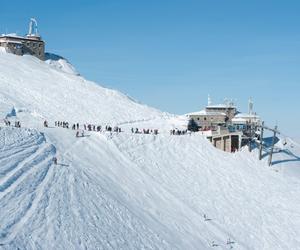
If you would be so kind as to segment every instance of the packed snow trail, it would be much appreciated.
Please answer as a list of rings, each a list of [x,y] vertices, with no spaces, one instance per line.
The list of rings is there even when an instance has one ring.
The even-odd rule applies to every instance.
[[[52,160],[55,150],[39,149],[45,147],[46,142],[41,142],[40,136],[34,132],[26,134],[22,129],[1,129],[1,133],[9,133],[16,139],[15,143],[7,143],[3,146],[7,152],[14,152],[18,147],[18,140],[22,134],[22,142],[24,150],[35,146],[40,148],[33,152],[29,152],[24,164],[21,152],[13,157],[19,158],[20,163],[16,168],[21,168],[19,165],[31,165],[32,169],[24,171],[22,181],[15,180],[10,186],[10,190],[3,190],[0,202],[1,206],[1,224],[0,231],[1,239],[0,243],[4,249],[20,248],[33,249],[41,247],[45,249],[64,249],[85,248],[91,246],[101,246],[107,249],[144,247],[149,249],[162,247],[169,248],[167,243],[160,239],[158,235],[145,226],[142,220],[131,213],[126,206],[113,198],[115,194],[104,186],[100,185],[99,181],[94,175],[96,171],[91,174],[83,169],[79,161],[75,163],[52,165]],[[12,168],[7,165],[1,165],[3,170]],[[68,133],[73,140],[73,134]],[[10,179],[5,174],[4,179]],[[18,209],[14,206],[18,203]],[[34,159],[40,157],[42,159]]]
[[[0,145],[1,149],[0,156],[0,208],[1,212],[0,217],[0,244],[2,245],[11,242],[25,225],[31,221],[38,211],[37,210],[44,192],[45,187],[49,181],[53,173],[52,166],[53,156],[55,153],[55,149],[53,145],[47,143],[44,136],[33,130],[6,128],[0,130]]]

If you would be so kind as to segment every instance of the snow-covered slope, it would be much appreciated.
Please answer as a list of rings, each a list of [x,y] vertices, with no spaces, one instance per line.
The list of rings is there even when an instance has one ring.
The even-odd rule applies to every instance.
[[[250,154],[246,149],[232,155],[218,150],[199,134],[172,136],[166,131],[185,122],[183,118],[169,115],[135,102],[119,92],[105,89],[80,77],[29,57],[17,57],[0,53],[0,113],[3,118],[9,113],[11,118],[20,120],[24,128],[3,127],[0,132],[0,249],[190,249],[300,249],[300,179],[296,174],[299,163],[300,147],[291,141],[278,143],[274,157],[275,165],[269,168],[266,163],[267,157],[258,162],[256,149]],[[75,138],[75,131],[52,126],[55,120],[64,120],[105,124],[121,124],[123,133],[87,132],[85,137]],[[158,128],[161,133],[157,135],[131,134],[130,127],[147,128]],[[45,129],[42,124],[44,118],[48,119],[50,127]],[[54,155],[58,157],[58,165],[54,165],[51,160]],[[13,117],[12,106],[17,109],[17,117]]]
[[[46,53],[45,56],[45,62],[53,67],[66,73],[77,75],[79,75],[79,74],[72,64],[66,59],[60,56],[50,53]]]
[[[66,120],[70,122],[118,123],[142,120],[148,120],[158,116],[163,117],[163,113],[155,109],[139,104],[118,91],[104,88],[79,76],[74,74],[66,73],[64,68],[54,67],[50,62],[50,65],[31,56],[17,56],[10,54],[0,53],[0,102],[1,108],[0,112],[5,112],[13,107],[50,120]]]

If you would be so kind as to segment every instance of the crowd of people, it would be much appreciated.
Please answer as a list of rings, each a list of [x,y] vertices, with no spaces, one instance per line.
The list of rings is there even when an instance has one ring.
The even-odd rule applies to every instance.
[[[111,127],[113,126],[107,125],[106,125],[103,129],[101,125],[89,124],[83,124],[82,128],[81,128],[79,123],[73,123],[71,127],[72,130],[77,130],[76,135],[76,137],[79,137],[84,135],[84,133],[83,131],[88,131],[103,132],[107,131],[108,132],[114,132],[118,133],[122,132],[121,128],[117,126]],[[69,129],[70,125],[70,123],[66,121],[55,121],[55,126]],[[47,127],[48,127],[48,122],[46,121],[44,121],[44,126]],[[82,129],[81,133],[79,130],[81,129]]]
[[[60,127],[67,128],[68,130],[69,126],[69,122],[63,121],[55,121],[55,126]]]
[[[188,130],[183,130],[173,129],[171,130],[170,131],[170,135],[184,135],[188,133]]]
[[[158,129],[143,129],[141,130],[137,128],[131,128],[131,132],[137,134],[152,134],[157,135],[158,133]]]
[[[113,132],[118,133],[123,132],[121,128],[117,126],[111,127],[113,126],[107,125],[104,127],[100,126],[102,125],[87,124],[83,124],[82,128],[80,128],[80,124],[78,123],[73,123],[70,127],[70,123],[66,121],[55,121],[55,126],[69,129],[70,128],[73,130],[77,130],[76,133],[76,137],[83,137],[84,135],[84,131],[106,132]],[[158,135],[159,133],[158,129],[143,129],[135,128],[131,127],[131,133],[136,134],[151,134]],[[170,131],[170,135],[184,135],[188,133],[188,130],[171,129]],[[11,121],[7,120],[9,119],[4,119],[4,122],[6,126],[11,126]],[[15,127],[21,127],[21,125],[20,121],[15,121]],[[46,120],[45,119],[43,123],[44,127],[48,127],[48,121]]]

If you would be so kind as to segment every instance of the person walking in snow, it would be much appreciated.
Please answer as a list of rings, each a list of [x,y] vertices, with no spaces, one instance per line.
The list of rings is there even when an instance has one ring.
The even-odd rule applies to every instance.
[[[53,161],[56,166],[57,164],[57,157],[53,157]]]
[[[21,128],[21,125],[20,121],[16,121],[15,123],[15,127],[20,128]]]
[[[6,126],[10,126],[10,121],[6,119],[4,119],[5,124]]]

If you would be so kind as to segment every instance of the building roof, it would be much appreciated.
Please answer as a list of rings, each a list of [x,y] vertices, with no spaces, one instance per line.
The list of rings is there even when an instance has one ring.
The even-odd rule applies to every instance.
[[[236,114],[234,118],[238,118],[251,119],[260,119],[260,117],[258,115],[254,114],[243,113],[240,113]]]
[[[4,37],[17,38],[24,38],[21,36],[19,36],[15,33],[10,33],[8,34],[2,34],[0,37]]]
[[[40,38],[42,37],[34,36],[25,36],[27,37],[20,36],[16,35],[18,34],[13,33],[11,34],[4,34],[0,35],[0,39],[2,38],[11,39],[22,40],[33,41],[42,42],[44,41]]]
[[[222,116],[226,116],[226,114],[222,112],[212,112],[204,110],[201,110],[201,111],[189,113],[186,115],[190,116],[194,115],[195,116],[215,116],[219,115]]]
[[[224,108],[222,109],[229,108],[236,108],[236,107],[232,105],[222,104],[216,104],[214,105],[209,105],[205,107],[208,108]]]
[[[233,123],[238,124],[245,124],[250,121],[252,120],[252,122],[256,122],[260,121],[260,117],[259,116],[255,114],[240,113],[236,115],[235,116],[232,120]]]
[[[22,42],[17,40],[11,40],[7,39],[6,41],[5,39],[5,43],[9,43],[18,44],[22,45]],[[0,38],[1,38],[1,37],[0,36]]]
[[[243,124],[247,122],[247,119],[243,118],[234,118],[233,117],[232,122],[235,123]]]

